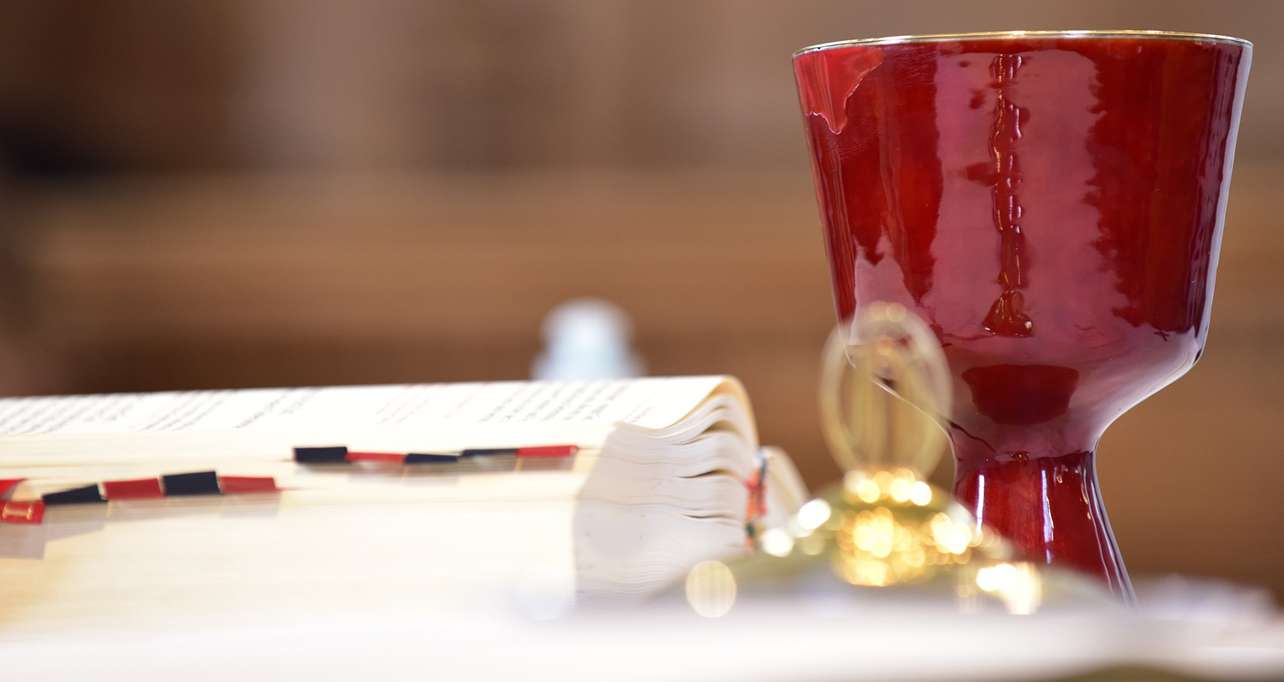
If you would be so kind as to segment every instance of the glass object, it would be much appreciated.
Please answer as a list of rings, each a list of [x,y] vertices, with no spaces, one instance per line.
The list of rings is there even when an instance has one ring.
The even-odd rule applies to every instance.
[[[955,493],[977,519],[1008,537],[1030,560],[1092,572],[1125,598],[1132,592],[1099,496],[1094,459],[1098,438],[1114,419],[1191,368],[1203,349],[1251,44],[1239,39],[1176,33],[1075,31],[926,36],[831,43],[802,50],[793,57],[840,322],[849,324],[871,302],[898,303],[924,320],[941,343],[953,388],[949,433],[956,460]]]

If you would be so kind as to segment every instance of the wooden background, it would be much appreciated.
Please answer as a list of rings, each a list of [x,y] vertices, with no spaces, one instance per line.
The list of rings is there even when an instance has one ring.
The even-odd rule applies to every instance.
[[[744,378],[757,407],[765,440],[786,446],[814,485],[835,475],[817,431],[814,393],[820,345],[832,320],[828,280],[787,56],[799,46],[842,37],[1015,28],[1151,28],[1229,33],[1257,41],[1207,354],[1191,375],[1123,417],[1108,433],[1102,447],[1101,480],[1120,542],[1134,574],[1182,572],[1265,584],[1284,595],[1284,454],[1278,430],[1284,411],[1283,233],[1277,199],[1284,184],[1284,2],[883,3],[828,0],[792,3],[600,1],[381,2],[280,0],[211,2],[14,2],[0,23],[0,392],[7,394],[526,377],[538,346],[538,322],[559,301],[583,295],[605,296],[633,316],[639,350],[654,374],[728,372]]]

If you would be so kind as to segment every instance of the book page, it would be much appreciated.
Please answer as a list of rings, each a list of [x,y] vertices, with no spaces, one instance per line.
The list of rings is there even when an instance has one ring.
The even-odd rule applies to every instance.
[[[205,391],[0,399],[0,467],[27,464],[84,463],[89,456],[118,460],[151,459],[153,455],[288,458],[293,446],[335,444],[357,449],[424,452],[453,451],[465,448],[565,444],[598,447],[615,425],[623,423],[650,430],[672,427],[729,380],[723,376],[563,382],[505,382]]]

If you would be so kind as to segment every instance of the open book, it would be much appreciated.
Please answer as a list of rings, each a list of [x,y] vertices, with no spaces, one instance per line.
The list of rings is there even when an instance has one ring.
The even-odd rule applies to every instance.
[[[417,510],[450,523],[436,525],[460,562],[474,562],[510,548],[490,547],[484,540],[497,537],[495,529],[477,524],[486,518],[527,538],[544,537],[532,548],[538,556],[573,556],[571,573],[580,594],[644,594],[662,586],[697,561],[744,550],[750,521],[763,517],[783,518],[803,503],[807,492],[784,453],[759,446],[750,406],[742,386],[733,378],[716,376],[579,382],[513,382],[186,392],[0,399],[0,477],[10,504],[41,504],[50,536],[97,555],[110,537],[133,531],[108,520],[162,520],[169,528],[191,526],[198,536],[222,531],[198,519],[202,513],[228,514],[264,502],[261,495],[193,496],[170,485],[186,473],[222,483],[237,477],[269,477],[286,494],[271,503],[278,518],[320,518],[328,507]],[[40,538],[22,538],[22,547],[10,534],[0,539],[0,555],[43,556]],[[352,455],[320,466],[295,460],[300,449]],[[113,493],[150,481],[155,501]],[[528,510],[516,517],[477,512],[501,508]],[[238,533],[274,533],[270,527],[249,526]],[[572,554],[549,552],[570,542]]]
[[[43,496],[59,489],[113,480],[212,471],[221,476],[270,476],[280,488],[351,485],[352,475],[334,476],[334,467],[303,466],[293,459],[299,448],[342,447],[353,453],[428,454],[436,465],[416,469],[438,473],[459,470],[501,474],[523,466],[496,465],[494,455],[559,446],[546,451],[576,455],[556,466],[533,461],[525,467],[545,469],[543,477],[490,475],[484,493],[493,496],[575,497],[627,504],[664,504],[693,517],[743,518],[763,468],[750,404],[741,384],[732,378],[713,376],[577,382],[507,382],[244,390],[15,398],[0,400],[0,479],[25,479],[9,493],[15,499]]]

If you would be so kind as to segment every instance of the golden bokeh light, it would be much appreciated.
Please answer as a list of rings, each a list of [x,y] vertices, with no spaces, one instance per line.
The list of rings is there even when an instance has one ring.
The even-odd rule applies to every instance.
[[[719,618],[730,612],[736,600],[737,592],[737,581],[732,571],[724,562],[713,560],[700,562],[689,571],[685,583],[685,592],[688,603],[694,612],[706,618]]]

